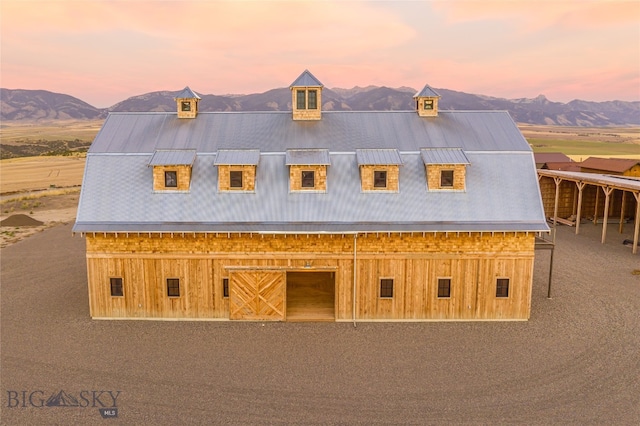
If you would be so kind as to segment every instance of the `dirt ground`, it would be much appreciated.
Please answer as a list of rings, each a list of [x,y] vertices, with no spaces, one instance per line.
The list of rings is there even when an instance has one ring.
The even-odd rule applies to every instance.
[[[71,235],[70,223],[50,227],[2,249],[1,255],[0,416],[1,424],[225,424],[251,425],[276,424],[423,424],[640,425],[640,274],[640,258],[621,242],[631,237],[630,225],[619,235],[617,225],[609,225],[606,244],[600,244],[601,227],[585,224],[577,236],[571,227],[559,226],[553,264],[552,299],[547,298],[550,252],[540,251],[536,257],[531,320],[524,322],[357,323],[281,323],[147,321],[96,321],[89,319],[84,239]],[[100,409],[117,408],[117,419],[103,420]]]

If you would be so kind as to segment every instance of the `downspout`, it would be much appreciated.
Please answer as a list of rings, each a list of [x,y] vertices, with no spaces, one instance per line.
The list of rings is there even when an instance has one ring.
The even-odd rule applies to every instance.
[[[357,268],[356,263],[357,257],[356,252],[357,254],[357,232],[354,235],[354,242],[353,265],[353,305],[352,309],[353,323],[354,329],[356,326],[356,299],[357,277]]]

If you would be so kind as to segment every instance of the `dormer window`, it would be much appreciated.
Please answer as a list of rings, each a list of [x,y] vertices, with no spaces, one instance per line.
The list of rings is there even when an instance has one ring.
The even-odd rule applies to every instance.
[[[194,118],[197,116],[198,108],[198,102],[201,98],[187,86],[183,90],[176,94],[175,100],[177,104],[177,112],[178,118]]]
[[[328,150],[320,149],[291,149],[286,151],[286,165],[289,166],[290,174],[289,179],[291,192],[326,192],[327,188],[327,168],[330,164],[330,158]]]
[[[441,170],[440,173],[440,187],[443,188],[453,188],[454,184],[454,170]]]
[[[156,150],[149,162],[148,166],[153,168],[153,191],[158,192],[189,192],[193,166],[196,156],[196,150]]]
[[[387,171],[383,170],[374,170],[374,188],[387,188]]]
[[[438,116],[438,101],[440,96],[437,92],[427,85],[422,89],[422,90],[414,95],[414,99],[416,99],[416,103],[418,115],[423,117],[434,116]]]
[[[257,167],[260,157],[260,150],[218,150],[214,164],[218,169],[218,190],[222,192],[231,191],[255,192],[255,186]]]
[[[426,148],[421,150],[421,156],[426,168],[427,182],[428,191],[444,190],[455,191],[464,191],[466,188],[466,167],[470,164],[464,152],[461,148]]]
[[[292,97],[293,120],[321,120],[321,94],[323,86],[307,69],[291,84]]]
[[[397,149],[360,149],[356,151],[356,158],[360,170],[361,184],[361,190],[364,192],[385,191],[390,192],[399,192],[399,168],[402,163],[402,159]]]
[[[230,188],[242,188],[243,186],[243,171],[239,170],[233,170],[229,172],[230,179],[229,180],[229,184]]]
[[[315,186],[315,172],[312,170],[305,170],[301,171],[301,187],[304,188],[314,188]]]
[[[177,188],[177,171],[165,171],[165,187],[170,188]]]

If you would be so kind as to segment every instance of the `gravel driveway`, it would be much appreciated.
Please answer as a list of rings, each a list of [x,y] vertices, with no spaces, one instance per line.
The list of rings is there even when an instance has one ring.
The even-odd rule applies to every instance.
[[[548,251],[537,252],[531,318],[528,322],[359,323],[355,329],[352,323],[264,323],[145,321],[92,321],[89,316],[83,238],[71,235],[71,225],[58,225],[1,250],[1,424],[151,424],[155,425],[204,424],[596,424],[640,425],[640,274],[640,258],[620,242],[631,235],[630,225],[623,236],[611,225],[605,246],[600,244],[600,228],[585,223],[577,237],[573,228],[560,227],[554,261],[553,299],[547,299]]]

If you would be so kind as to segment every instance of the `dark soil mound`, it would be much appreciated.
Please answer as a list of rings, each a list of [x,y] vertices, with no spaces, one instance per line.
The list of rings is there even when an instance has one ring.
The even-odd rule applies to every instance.
[[[0,222],[0,226],[8,226],[21,227],[19,226],[27,227],[38,226],[43,225],[43,222],[34,219],[29,216],[22,214],[18,214],[16,215],[12,215],[5,219]]]

